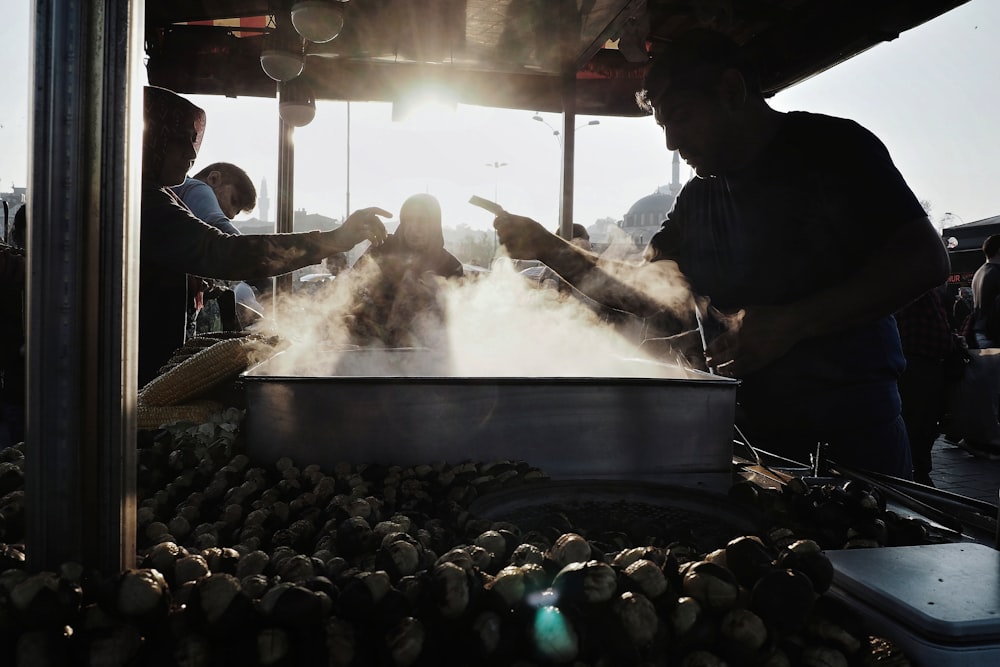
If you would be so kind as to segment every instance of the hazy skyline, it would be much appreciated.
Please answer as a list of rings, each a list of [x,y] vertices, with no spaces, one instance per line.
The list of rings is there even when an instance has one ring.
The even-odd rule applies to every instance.
[[[800,109],[855,119],[880,137],[917,196],[930,204],[932,221],[946,225],[1000,215],[994,184],[1000,181],[1000,136],[993,113],[1000,108],[1000,90],[994,68],[1000,57],[1000,2],[974,0],[775,96],[770,103],[779,110]],[[534,110],[517,111],[460,106],[455,113],[407,123],[392,123],[390,104],[351,103],[350,158],[347,154],[347,104],[320,101],[314,123],[295,131],[295,208],[340,218],[347,207],[347,164],[350,160],[350,208],[377,205],[396,212],[404,199],[415,192],[429,192],[441,199],[445,225],[487,229],[493,216],[466,203],[472,193],[498,201],[510,211],[531,216],[553,229],[558,223],[560,144],[549,126],[533,120]],[[653,119],[578,116],[575,221],[589,226],[598,218],[620,219],[636,200],[670,181],[670,156]],[[203,149],[192,171],[219,159],[243,165],[257,186],[266,178],[273,210],[277,172],[277,105],[274,99],[189,96],[209,113]],[[18,2],[0,28],[0,54],[8,65],[5,103],[0,109],[0,191],[27,184],[29,8]],[[561,125],[559,114],[542,114],[551,127]],[[691,171],[682,163],[681,181],[687,180]]]

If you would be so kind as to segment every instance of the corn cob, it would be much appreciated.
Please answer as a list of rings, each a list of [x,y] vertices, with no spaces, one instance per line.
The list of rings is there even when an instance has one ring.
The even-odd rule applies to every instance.
[[[200,336],[187,339],[181,349],[202,349],[214,345],[219,339],[212,338],[201,336]]]
[[[206,332],[198,335],[197,339],[212,339],[216,340],[234,338],[257,337],[261,334],[247,331],[218,331],[216,332]]]
[[[141,405],[152,406],[165,406],[178,405],[205,392],[246,369],[249,359],[249,345],[241,338],[232,338],[218,341],[213,345],[198,352],[152,380],[139,393],[139,401]]]
[[[215,401],[202,400],[183,405],[163,406],[153,406],[140,403],[137,410],[137,428],[150,430],[179,421],[189,421],[195,423],[204,423],[208,421],[211,415],[224,409],[222,404]]]

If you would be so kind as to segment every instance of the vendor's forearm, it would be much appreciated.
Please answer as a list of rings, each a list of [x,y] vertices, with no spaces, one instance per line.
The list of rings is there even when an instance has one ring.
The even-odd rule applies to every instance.
[[[597,265],[597,257],[554,236],[550,246],[542,248],[538,256],[539,260],[558,274],[569,283],[580,288],[583,281],[590,275]]]
[[[323,238],[324,248],[328,255],[349,251],[357,245],[357,240],[350,236],[341,228],[336,229],[323,233]]]
[[[668,305],[654,295],[649,294],[634,285],[642,269],[636,266],[609,260],[600,260],[597,256],[560,239],[538,255],[541,261],[584,294],[605,306],[641,317],[649,317],[668,309]],[[658,285],[668,292],[669,285]]]

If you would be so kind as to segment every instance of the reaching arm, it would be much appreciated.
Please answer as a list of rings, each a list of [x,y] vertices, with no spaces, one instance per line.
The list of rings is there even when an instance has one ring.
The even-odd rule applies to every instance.
[[[500,242],[514,259],[538,259],[585,295],[605,306],[641,317],[648,317],[669,312],[681,314],[666,319],[676,319],[676,331],[663,333],[674,333],[693,326],[691,310],[691,297],[687,284],[673,261],[634,264],[600,259],[595,255],[580,248],[547,231],[538,223],[526,217],[505,214],[497,217],[494,223]]]
[[[164,189],[152,188],[143,191],[141,229],[141,261],[149,261],[176,271],[204,277],[232,280],[250,279],[280,275],[311,264],[319,263],[324,257],[351,249],[359,242],[366,239],[377,245],[383,242],[386,235],[384,226],[378,216],[391,216],[389,212],[374,207],[359,210],[352,214],[341,227],[331,231],[234,236],[224,234],[195,217]]]
[[[928,219],[924,217],[900,226],[854,275],[842,283],[793,303],[780,306],[749,306],[734,316],[731,330],[712,341],[708,348],[709,363],[737,376],[757,370],[785,354],[799,341],[831,334],[889,315],[927,291],[945,282],[949,269],[948,256],[940,237]]]

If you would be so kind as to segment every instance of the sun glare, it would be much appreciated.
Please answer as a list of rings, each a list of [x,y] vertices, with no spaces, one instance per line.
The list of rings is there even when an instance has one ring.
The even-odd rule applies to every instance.
[[[444,88],[436,88],[426,87],[405,95],[393,102],[392,118],[393,122],[404,124],[409,128],[424,131],[439,131],[454,129],[454,124],[457,117],[457,103],[452,93]]]

